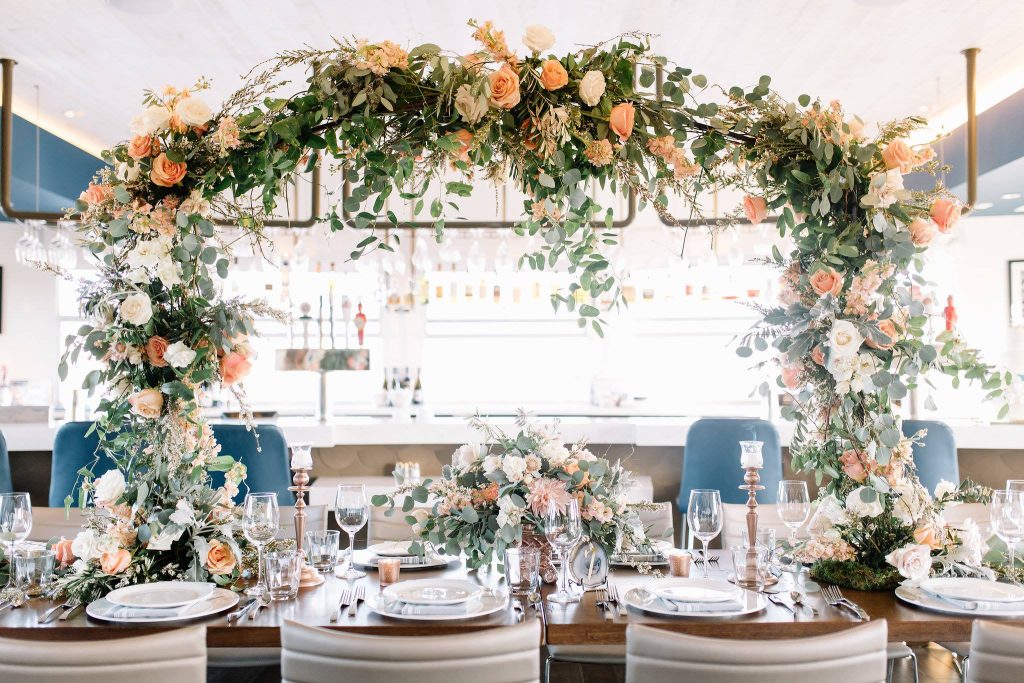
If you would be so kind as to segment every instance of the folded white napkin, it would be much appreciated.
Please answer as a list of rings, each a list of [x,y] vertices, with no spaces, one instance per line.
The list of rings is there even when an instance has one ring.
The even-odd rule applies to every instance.
[[[422,605],[396,602],[388,607],[388,611],[393,613],[411,616],[452,615],[457,615],[466,614],[472,601],[465,602],[452,605]]]
[[[921,589],[927,595],[966,610],[977,611],[1019,611],[1024,612],[1024,601],[1007,602],[983,601],[960,599],[938,594],[927,590]]]
[[[703,613],[726,612],[741,611],[746,605],[745,600],[739,599],[716,602],[687,602],[670,600],[663,598],[658,598],[668,609],[682,613]]]
[[[194,603],[184,607],[176,608],[132,608],[116,605],[107,611],[107,616],[114,618],[132,618],[155,619],[181,616],[192,611]]]

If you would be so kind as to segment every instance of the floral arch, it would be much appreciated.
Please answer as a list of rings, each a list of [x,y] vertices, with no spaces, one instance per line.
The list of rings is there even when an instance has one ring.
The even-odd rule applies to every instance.
[[[63,579],[65,592],[84,601],[127,583],[183,576],[229,584],[239,577],[238,546],[225,525],[245,469],[220,451],[197,408],[197,392],[218,381],[234,387],[246,375],[254,316],[277,315],[265,303],[221,298],[217,282],[228,277],[229,249],[211,217],[232,219],[257,243],[290,178],[333,157],[352,191],[322,218],[335,230],[346,229],[342,208],[366,234],[351,256],[394,247],[372,228],[379,221],[402,225],[384,203],[392,195],[415,203],[417,213],[429,214],[440,238],[448,211],[472,191],[473,178],[510,178],[530,197],[515,233],[542,236],[544,247],[523,259],[534,270],[565,264],[577,281],[553,299],[600,333],[598,303],[607,292],[618,306],[620,288],[601,249],[616,237],[600,224],[613,218],[584,191],[589,181],[627,193],[665,215],[669,193],[695,200],[701,191],[729,185],[745,190],[744,214],[755,223],[774,211],[779,234],[791,236],[795,248],[770,259],[783,273],[782,301],[761,311],[764,319],[739,343],[741,357],[772,348],[780,368],[779,385],[795,394],[793,465],[817,473],[831,501],[853,497],[878,514],[837,516],[818,559],[854,560],[873,569],[884,569],[886,552],[915,545],[931,530],[936,561],[948,563],[959,541],[938,528],[938,507],[918,484],[894,406],[932,369],[979,382],[995,396],[1008,381],[951,333],[929,338],[926,313],[912,293],[933,235],[953,229],[962,209],[943,188],[918,193],[903,189],[903,173],[937,168],[930,147],[909,147],[904,138],[923,122],[915,117],[882,125],[874,138],[836,102],[782,100],[764,75],[753,88],[712,86],[705,77],[652,54],[646,35],[631,34],[561,56],[549,54],[555,37],[544,27],[529,27],[520,56],[490,22],[470,24],[479,49],[468,55],[453,55],[430,43],[407,50],[392,42],[341,41],[329,49],[290,50],[260,65],[217,112],[200,98],[207,83],[146,93],[130,139],[104,153],[113,169],[102,172],[77,201],[81,235],[95,256],[101,277],[83,288],[81,304],[92,320],[69,339],[60,375],[83,354],[103,361],[84,386],[109,388],[100,405],[100,452],[113,458],[118,469],[97,479],[85,471],[81,505],[89,505],[88,528],[61,555],[77,562]],[[283,71],[304,66],[311,74],[301,91],[279,98]],[[210,488],[210,470],[227,472],[224,488]],[[440,179],[451,168],[465,174],[459,181]],[[658,95],[649,89],[663,76]]]

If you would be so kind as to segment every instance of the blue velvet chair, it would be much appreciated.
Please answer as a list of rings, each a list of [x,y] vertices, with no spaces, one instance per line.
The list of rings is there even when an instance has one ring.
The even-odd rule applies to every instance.
[[[916,420],[907,420],[902,421],[902,430],[904,435],[909,437],[921,429],[926,429],[927,433],[913,449],[913,457],[919,479],[924,487],[930,492],[934,492],[936,485],[943,479],[959,485],[960,479],[957,450],[952,429],[944,423],[936,421]]]
[[[13,486],[10,468],[9,458],[6,440],[2,432],[0,432],[0,493],[8,493],[13,492]]]
[[[261,452],[256,452],[256,436],[240,424],[213,425],[214,434],[220,444],[222,455],[230,455],[247,466],[248,473],[246,484],[250,491],[277,492],[280,505],[293,505],[295,496],[287,490],[291,480],[287,445],[282,431],[276,425],[259,425],[258,429]],[[78,470],[92,464],[99,438],[95,433],[85,436],[92,422],[70,422],[61,426],[56,437],[53,451],[49,501],[50,507],[62,507],[69,492],[73,497],[72,505],[77,505],[77,492]],[[101,454],[100,461],[91,469],[97,478],[113,467],[113,461]],[[215,472],[211,474],[213,487],[223,485],[223,473]],[[245,486],[236,497],[236,503],[244,499]]]

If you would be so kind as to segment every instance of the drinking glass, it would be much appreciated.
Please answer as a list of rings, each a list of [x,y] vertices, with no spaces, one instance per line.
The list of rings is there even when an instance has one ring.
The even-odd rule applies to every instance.
[[[38,597],[44,594],[54,578],[55,555],[53,551],[45,548],[22,548],[15,552],[13,562],[13,571],[16,577],[16,585],[29,597]]]
[[[302,560],[297,551],[289,549],[268,552],[265,557],[267,584],[267,588],[270,599],[274,601],[293,599],[297,594],[301,577],[302,565]]]
[[[1008,565],[1012,568],[1015,564],[1015,544],[1024,539],[1024,492],[1015,490],[995,490],[993,494],[990,513],[992,529],[997,536],[1007,544],[1009,559]]]
[[[342,484],[337,487],[335,507],[335,514],[338,525],[348,533],[350,546],[349,551],[349,564],[348,569],[342,577],[347,580],[355,580],[366,576],[365,572],[356,569],[354,563],[354,554],[355,534],[366,524],[369,513],[364,484]]]
[[[310,565],[322,574],[331,571],[336,564],[338,552],[340,547],[340,532],[336,530],[315,530],[305,532],[305,548]]]
[[[764,587],[769,571],[769,549],[763,546],[756,545],[754,546],[732,546],[731,551],[737,585],[760,592]]]
[[[1009,491],[1015,490],[1024,492],[1024,479],[1011,479],[1006,481],[1006,489]]]
[[[505,576],[510,592],[514,596],[520,596],[529,595],[535,592],[539,586],[540,550],[535,547],[513,547],[505,549],[504,566]]]
[[[779,482],[777,511],[780,518],[790,531],[789,541],[791,546],[795,545],[797,538],[797,531],[808,519],[811,508],[810,498],[806,482],[794,480],[783,480]]]
[[[723,514],[720,494],[719,490],[699,489],[693,489],[690,494],[687,512],[687,522],[692,533],[702,543],[703,577],[708,579],[708,543],[720,534],[723,524]]]
[[[243,507],[243,532],[248,541],[254,544],[257,548],[257,568],[258,572],[257,583],[253,586],[246,590],[246,594],[255,597],[263,597],[268,591],[263,575],[264,567],[263,547],[274,538],[279,526],[280,517],[276,493],[259,492],[247,494]]]
[[[10,569],[14,566],[13,562],[15,544],[24,540],[30,533],[32,526],[32,513],[30,495],[24,492],[0,493],[0,541],[6,544],[6,555]],[[6,587],[14,586],[14,571],[9,571],[9,576]]]
[[[559,590],[554,594],[548,595],[548,600],[563,605],[579,600],[569,592],[567,570],[569,550],[575,545],[582,535],[581,519],[577,499],[570,499],[563,509],[553,503],[549,504],[545,521],[545,536],[559,557],[560,563],[560,573]]]

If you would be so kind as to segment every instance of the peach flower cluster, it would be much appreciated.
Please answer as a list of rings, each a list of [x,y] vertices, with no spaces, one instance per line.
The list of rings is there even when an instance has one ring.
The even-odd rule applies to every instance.
[[[503,31],[496,29],[491,21],[486,21],[478,26],[472,35],[473,39],[480,43],[486,52],[496,61],[505,62],[513,66],[517,65],[518,59],[514,52],[509,48]]]
[[[356,51],[358,58],[356,62],[357,67],[367,69],[378,76],[384,76],[392,69],[408,69],[408,53],[397,44],[386,40],[376,44],[368,44],[366,40],[360,39],[356,45]]]
[[[905,141],[897,139],[888,144],[882,152],[882,159],[887,169],[898,169],[902,173],[906,174],[932,160],[936,156],[934,151],[930,146],[915,152]]]
[[[845,313],[862,316],[867,314],[870,305],[881,284],[892,275],[895,269],[891,263],[883,266],[872,260],[868,260],[864,265],[860,273],[853,278],[850,288],[846,296],[846,302]]]
[[[658,137],[649,138],[647,145],[650,152],[662,159],[673,168],[673,173],[676,181],[695,175],[699,172],[699,166],[688,159],[683,148],[676,146],[675,136],[669,135]]]
[[[594,166],[599,167],[607,165],[613,161],[614,155],[614,151],[611,142],[605,139],[591,141],[586,147],[584,153],[586,157]]]

